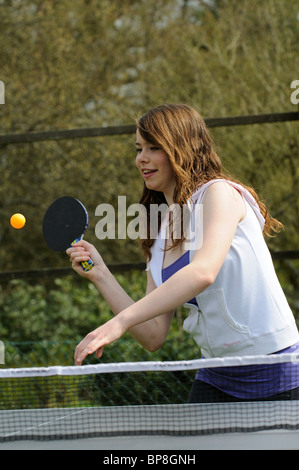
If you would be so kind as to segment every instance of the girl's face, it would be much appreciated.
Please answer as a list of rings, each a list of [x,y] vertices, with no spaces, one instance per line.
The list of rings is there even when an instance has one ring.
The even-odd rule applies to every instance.
[[[173,201],[173,196],[176,183],[174,173],[168,157],[165,151],[144,140],[137,129],[136,136],[136,148],[137,152],[136,161],[136,165],[142,176],[148,189],[163,192],[169,206]]]

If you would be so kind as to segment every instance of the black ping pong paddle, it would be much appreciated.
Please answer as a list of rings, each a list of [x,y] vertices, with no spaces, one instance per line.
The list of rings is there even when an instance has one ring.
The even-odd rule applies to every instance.
[[[83,204],[78,199],[67,196],[63,196],[54,201],[49,207],[44,215],[43,224],[43,234],[46,242],[51,249],[55,251],[62,252],[82,239],[87,229],[89,220],[87,211]],[[89,271],[94,265],[91,259],[90,260],[80,263],[84,271]]]

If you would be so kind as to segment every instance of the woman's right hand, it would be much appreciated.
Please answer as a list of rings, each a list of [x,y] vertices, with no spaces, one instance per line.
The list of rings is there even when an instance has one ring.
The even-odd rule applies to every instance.
[[[81,240],[65,251],[70,258],[71,264],[72,262],[72,267],[78,274],[91,280],[97,277],[97,274],[102,273],[106,266],[100,254],[93,245],[84,240]],[[81,265],[81,262],[87,261],[91,258],[94,264],[91,270],[88,271],[84,271]]]

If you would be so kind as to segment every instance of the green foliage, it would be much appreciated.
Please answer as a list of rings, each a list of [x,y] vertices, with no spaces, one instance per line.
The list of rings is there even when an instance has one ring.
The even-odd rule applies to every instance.
[[[42,367],[57,365],[65,366],[74,365],[73,356],[76,345],[90,331],[111,318],[111,313],[108,306],[93,285],[79,278],[71,276],[63,279],[57,279],[40,284],[31,283],[27,281],[13,281],[1,286],[0,293],[1,304],[0,337],[5,346],[5,368]],[[83,406],[168,403],[182,403],[186,402],[195,371],[177,373],[168,373],[165,381],[165,374],[155,372],[123,374],[119,373],[77,377],[55,377],[6,379],[0,390],[0,409],[8,409]],[[99,360],[94,356],[88,357],[84,363],[116,363],[120,362],[186,360],[200,357],[200,352],[194,341],[182,330],[183,310],[179,310],[173,322],[168,339],[162,348],[154,353],[147,352],[128,334],[113,344],[105,348],[103,357]],[[137,300],[144,294],[146,278],[139,272],[132,272],[115,276],[133,299]]]
[[[73,365],[73,357],[75,348],[78,343],[85,335],[110,319],[112,315],[108,305],[91,283],[70,276],[66,278],[49,281],[43,284],[30,283],[22,280],[15,280],[0,288],[1,309],[0,326],[0,339],[5,343],[5,367],[41,366],[50,365]],[[107,362],[120,362],[125,361],[187,359],[186,353],[190,359],[199,353],[198,349],[193,341],[182,331],[182,310],[177,313],[167,342],[161,350],[155,353],[148,353],[127,334],[121,340],[106,348],[102,361]],[[117,275],[117,279],[132,298],[136,301],[143,296],[145,291],[145,277],[139,272],[133,272],[122,275]],[[96,357],[90,357],[89,361],[98,363]]]
[[[205,117],[292,111],[290,83],[295,79],[298,62],[298,6],[296,0],[283,0],[279,2],[254,0],[250,1],[228,0],[211,2],[166,0],[127,1],[69,0],[31,0],[15,1],[1,0],[0,4],[1,14],[1,65],[0,78],[5,84],[5,105],[0,106],[1,133],[13,133],[102,126],[133,123],[136,117],[152,106],[165,102],[185,102],[195,107]],[[97,240],[94,231],[96,221],[95,208],[104,201],[117,207],[117,195],[128,195],[128,204],[138,202],[142,184],[135,169],[134,136],[110,137],[81,139],[0,146],[1,185],[0,190],[0,254],[1,270],[20,269],[66,265],[67,259],[48,251],[43,240],[41,229],[42,217],[48,205],[57,197],[64,194],[76,196],[83,201],[89,210],[91,222],[87,238],[98,246],[107,262],[135,261],[140,259],[140,252],[130,240]],[[298,123],[280,124],[245,126],[211,130],[226,167],[244,182],[254,186],[268,205],[271,213],[280,217],[286,228],[282,236],[268,241],[273,249],[296,249],[298,245]],[[11,214],[17,211],[23,212],[27,219],[26,227],[17,233],[8,223]]]
[[[5,83],[5,105],[0,106],[1,134],[128,124],[151,106],[166,102],[185,102],[195,107],[204,117],[212,117],[292,111],[290,83],[295,79],[298,68],[298,2],[294,0],[209,1],[147,0],[21,0],[0,0],[1,22],[0,79]],[[1,175],[0,198],[0,271],[70,265],[65,255],[52,253],[44,243],[41,228],[44,212],[53,199],[63,194],[75,196],[82,200],[89,210],[90,224],[86,238],[96,245],[107,263],[139,261],[142,255],[132,240],[97,240],[95,234],[95,208],[102,203],[110,203],[117,209],[117,196],[127,195],[127,205],[138,202],[142,184],[135,168],[134,135],[66,140],[0,146],[0,169]],[[253,186],[265,201],[271,213],[284,223],[286,229],[279,236],[268,240],[271,250],[297,249],[299,240],[298,157],[298,122],[211,129],[225,167],[245,183]],[[37,284],[16,280],[0,288],[0,337],[16,343],[26,342],[26,355],[31,341],[41,341],[39,353],[41,360],[55,362],[49,351],[65,349],[64,353],[71,362],[74,345],[45,345],[53,341],[77,341],[110,315],[109,309],[94,288],[81,280],[65,279]],[[296,269],[279,264],[279,273],[294,308],[298,313],[298,277]],[[17,231],[8,225],[10,216],[16,211],[24,213],[28,221],[24,229]],[[139,295],[138,273],[134,279],[123,277],[125,288],[135,286],[133,293]],[[18,364],[22,363],[23,352],[16,348],[12,351]],[[178,336],[181,324],[178,316]]]
[[[5,85],[5,105],[0,106],[1,134],[130,124],[150,107],[166,102],[185,102],[195,107],[204,118],[292,111],[290,83],[298,77],[298,0],[246,0],[182,1],[174,0],[0,0],[1,28],[0,79]],[[52,253],[45,245],[41,229],[43,214],[50,203],[62,194],[80,198],[89,210],[90,224],[86,238],[96,245],[107,263],[140,261],[141,253],[131,240],[97,240],[95,234],[95,208],[102,203],[110,203],[117,209],[117,196],[127,195],[127,205],[138,202],[142,184],[135,168],[134,135],[66,140],[0,146],[0,271],[18,270],[69,265],[66,255]],[[0,286],[0,338],[5,344],[5,367],[72,365],[75,345],[90,331],[111,317],[109,308],[94,287],[83,280],[72,277],[36,282],[16,280]],[[298,159],[298,122],[211,129],[225,167],[246,184],[252,185],[266,202],[270,212],[284,223],[286,230],[278,237],[267,240],[272,250],[298,249],[299,238]],[[168,339],[163,348],[155,353],[146,353],[129,335],[105,349],[102,361],[115,362],[119,361],[189,359],[197,357],[199,352],[194,342],[182,330],[183,310],[178,310]],[[298,319],[298,267],[292,263],[277,263],[279,277]],[[32,406],[46,406],[51,395],[52,404],[68,402],[65,385],[57,385],[56,391],[44,395],[45,383],[38,394],[36,389],[25,394]],[[136,300],[144,294],[145,277],[135,272],[117,276],[123,286]],[[99,402],[111,403],[109,395],[118,390],[117,403],[130,393],[130,379],[124,384],[115,378],[108,395],[98,392]],[[171,387],[178,395],[185,388],[170,380],[168,391],[160,392],[154,384],[152,399],[165,401]],[[23,212],[28,221],[24,229],[17,231],[8,225],[13,212]],[[136,385],[140,402],[148,400],[144,393],[148,383],[141,380]],[[6,408],[18,406],[5,402],[6,397],[0,390],[0,406]],[[77,391],[83,401],[90,402],[79,383]],[[99,390],[108,389],[111,380],[101,385]],[[190,382],[184,377],[181,384]]]

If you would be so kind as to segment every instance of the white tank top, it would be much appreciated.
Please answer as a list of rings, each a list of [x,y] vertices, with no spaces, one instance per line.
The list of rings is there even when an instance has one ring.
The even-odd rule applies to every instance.
[[[298,330],[291,310],[276,275],[271,256],[266,244],[262,233],[264,225],[264,220],[254,199],[244,187],[233,182],[218,179],[210,181],[204,185],[193,195],[192,199],[197,205],[202,203],[206,191],[209,186],[217,182],[224,181],[230,184],[240,192],[246,205],[246,216],[238,225],[233,241],[223,264],[214,283],[196,297],[198,307],[192,304],[184,304],[190,311],[184,323],[184,329],[192,335],[206,357],[218,357],[242,355],[269,354],[290,346],[299,341]],[[163,227],[152,249],[152,257],[148,267],[151,271],[155,283],[158,287],[162,282],[162,271],[164,242]],[[190,262],[194,253],[194,247],[190,246]],[[195,224],[194,219],[191,216],[191,224]]]

